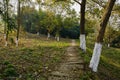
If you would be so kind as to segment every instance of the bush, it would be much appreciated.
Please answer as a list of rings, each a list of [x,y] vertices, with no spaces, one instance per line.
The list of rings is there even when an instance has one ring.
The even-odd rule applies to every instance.
[[[112,47],[115,47],[120,48],[120,36],[119,36],[113,40],[111,44]]]
[[[60,32],[61,37],[66,38],[78,39],[79,38],[80,30],[78,26],[74,26],[76,27],[67,28],[63,28]]]
[[[4,61],[3,63],[2,72],[0,72],[1,76],[0,74],[0,78],[5,79],[3,78],[7,79],[11,77],[17,77],[18,75],[16,70],[13,64],[12,64],[8,61]]]

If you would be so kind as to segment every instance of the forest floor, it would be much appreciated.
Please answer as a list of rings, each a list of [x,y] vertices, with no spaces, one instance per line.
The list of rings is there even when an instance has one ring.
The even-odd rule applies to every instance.
[[[118,48],[113,48],[111,47],[109,48],[104,45],[99,66],[98,68],[98,72],[97,73],[93,73],[88,67],[90,59],[91,59],[92,53],[94,46],[94,42],[93,38],[87,38],[87,52],[84,54],[79,48],[79,42],[78,40],[72,41],[72,45],[71,43],[71,39],[66,39],[62,38],[58,43],[54,38],[50,38],[48,41],[46,37],[47,36],[41,35],[40,36],[33,34],[25,34],[21,36],[19,43],[19,47],[16,47],[14,41],[14,37],[12,36],[9,37],[9,40],[8,47],[4,47],[4,45],[3,36],[0,36],[0,38],[2,38],[0,42],[0,80],[119,80],[120,78],[119,73],[120,75],[120,49]]]
[[[47,80],[47,79],[49,75],[56,65],[62,61],[63,59],[63,55],[65,54],[65,50],[66,50],[69,45],[70,47],[70,40],[68,39],[63,39],[59,42],[58,42],[53,38],[52,38],[49,40],[47,40],[46,36],[41,35],[39,36],[31,34],[28,34],[28,35],[21,37],[19,43],[19,47],[16,47],[13,40],[14,40],[12,36],[9,37],[9,40],[8,47],[5,47],[4,45],[4,41],[2,42],[1,40],[0,45],[0,76],[0,80]]]

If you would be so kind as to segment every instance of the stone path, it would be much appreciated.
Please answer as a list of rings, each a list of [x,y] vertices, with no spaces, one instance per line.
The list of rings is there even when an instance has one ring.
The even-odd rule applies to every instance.
[[[71,46],[67,48],[65,55],[65,58],[62,63],[61,62],[59,66],[56,66],[55,70],[52,72],[51,73],[51,74],[48,78],[48,80],[80,80],[80,78],[83,73],[84,66],[83,63],[83,59],[81,58],[79,53],[78,53],[76,45],[75,40],[72,40]]]

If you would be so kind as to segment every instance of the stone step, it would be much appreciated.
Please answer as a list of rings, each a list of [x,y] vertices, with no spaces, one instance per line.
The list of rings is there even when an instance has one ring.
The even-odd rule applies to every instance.
[[[79,64],[84,65],[84,63],[81,59],[80,61],[76,61],[70,62],[72,61],[67,62],[67,64]]]
[[[64,63],[63,65],[62,63],[58,70],[60,71],[69,72],[71,71],[84,69],[84,65],[76,64]]]
[[[79,54],[75,54],[71,52],[72,53],[66,54],[64,55],[67,57],[80,57],[81,58]]]
[[[68,57],[67,56],[66,61],[71,62],[73,62],[82,61],[80,62],[84,61],[82,59],[78,57],[79,58],[73,57]]]
[[[79,77],[75,77],[73,73],[73,75],[70,75],[70,73],[66,73],[57,71],[53,71],[55,72],[52,72],[48,80],[79,80],[80,78]]]
[[[80,78],[70,77],[62,77],[52,76],[47,79],[49,80],[80,80]]]
[[[58,71],[55,71],[50,74],[53,76],[58,76],[61,77],[59,76],[64,77],[69,77],[69,74]]]

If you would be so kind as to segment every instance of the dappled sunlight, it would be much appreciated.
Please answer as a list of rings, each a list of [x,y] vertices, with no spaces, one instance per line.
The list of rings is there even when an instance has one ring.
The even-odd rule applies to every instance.
[[[36,46],[47,47],[56,47],[60,48],[69,46],[71,44],[69,43],[63,42],[51,41],[41,41],[37,40],[36,43],[37,43]]]
[[[16,46],[10,45],[13,47],[4,47],[6,48],[1,47],[0,50],[1,50],[0,55],[1,55],[0,58],[0,63],[2,66],[5,61],[7,61],[8,62],[16,68],[18,73],[20,73],[20,75],[27,76],[27,74],[35,75],[33,74],[36,73],[36,74],[41,75],[38,73],[41,73],[47,75],[48,75],[48,74],[53,68],[57,64],[61,61],[65,52],[66,47],[69,46],[69,43],[64,42],[62,41],[63,42],[58,42],[50,40],[42,41],[44,40],[36,39],[27,39],[21,38],[20,41],[19,47],[14,47]],[[43,74],[42,76],[40,76],[40,78],[42,77],[44,78]]]
[[[21,39],[20,44],[21,46],[26,47],[34,47],[32,46],[37,47],[37,46],[44,47],[55,47],[59,48],[66,47],[70,46],[70,43],[68,42],[64,42],[60,41],[58,42],[54,40],[47,40],[33,39]]]

